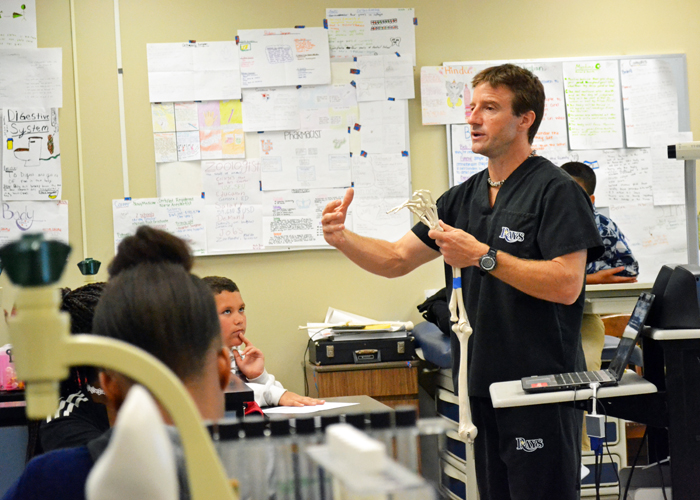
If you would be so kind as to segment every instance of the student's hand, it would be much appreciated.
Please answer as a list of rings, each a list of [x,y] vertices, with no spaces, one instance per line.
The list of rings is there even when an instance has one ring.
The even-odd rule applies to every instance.
[[[325,401],[299,395],[290,391],[286,391],[281,397],[278,404],[280,406],[292,406],[296,407],[320,405],[325,403]]]
[[[264,371],[264,355],[260,350],[250,343],[250,342],[242,333],[238,335],[242,341],[246,346],[242,353],[239,353],[238,350],[234,349],[232,351],[235,361],[240,371],[250,380],[259,377]]]
[[[354,190],[350,187],[346,192],[342,201],[338,200],[328,203],[322,213],[322,226],[325,240],[330,245],[336,247],[344,241],[343,231],[345,230],[345,222],[349,206],[353,199],[354,195]]]
[[[624,270],[624,265],[616,268],[602,270],[595,273],[589,274],[586,275],[586,284],[600,284],[623,283],[633,283],[637,282],[637,277],[619,276],[614,275]]]
[[[478,266],[480,257],[486,254],[489,249],[488,245],[480,242],[470,234],[460,229],[455,228],[440,221],[439,223],[444,231],[434,230],[430,230],[428,236],[434,239],[442,254],[446,263],[451,266],[459,268],[465,268],[471,266]]]

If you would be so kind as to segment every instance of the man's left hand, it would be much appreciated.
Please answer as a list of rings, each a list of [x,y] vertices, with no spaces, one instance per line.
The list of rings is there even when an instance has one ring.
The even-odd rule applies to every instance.
[[[446,263],[451,266],[459,268],[463,268],[471,266],[478,266],[480,257],[486,254],[489,249],[488,245],[482,243],[477,240],[470,234],[460,229],[457,229],[440,221],[439,223],[443,231],[436,230],[432,230],[428,233],[429,237],[433,238],[440,249]]]

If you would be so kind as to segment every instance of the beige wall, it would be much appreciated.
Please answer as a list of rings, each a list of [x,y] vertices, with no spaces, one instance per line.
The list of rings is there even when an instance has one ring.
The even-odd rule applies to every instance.
[[[700,140],[700,29],[700,2],[694,0],[662,2],[647,0],[614,0],[581,2],[538,0],[447,1],[443,0],[323,2],[319,0],[296,1],[254,0],[120,0],[121,26],[130,196],[135,197],[156,197],[156,185],[146,66],[146,43],[232,40],[238,29],[290,27],[296,25],[321,26],[326,7],[414,7],[419,21],[416,31],[417,56],[416,89],[420,67],[441,65],[442,61],[678,53],[687,53],[692,129]],[[436,261],[404,278],[391,280],[375,277],[355,268],[335,251],[304,251],[198,258],[195,272],[202,276],[212,274],[227,275],[239,283],[248,311],[249,334],[266,355],[268,368],[293,391],[304,391],[300,364],[305,345],[305,334],[297,330],[297,325],[322,320],[328,305],[381,319],[420,320],[415,307],[422,299],[424,290],[443,286],[442,265]],[[75,264],[86,255],[102,261],[105,267],[113,255],[111,200],[123,197],[120,136],[119,131],[113,1],[77,0],[75,12],[82,150],[85,173],[86,251],[82,243],[77,159],[78,155],[69,1],[37,0],[39,47],[63,47],[64,103],[60,116],[64,198],[69,200],[72,256],[62,284],[73,288],[83,283]],[[419,98],[410,102],[412,186],[440,193],[448,187],[445,127],[422,127]],[[0,276],[5,306],[12,300],[13,292],[4,275]]]

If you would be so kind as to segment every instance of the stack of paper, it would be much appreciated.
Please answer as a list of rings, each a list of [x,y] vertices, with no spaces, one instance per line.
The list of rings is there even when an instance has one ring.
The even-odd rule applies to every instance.
[[[310,339],[314,340],[332,338],[336,341],[364,340],[394,338],[406,338],[413,327],[412,322],[386,321],[379,321],[342,311],[329,307],[324,323],[307,323],[306,327],[299,327],[308,330]]]

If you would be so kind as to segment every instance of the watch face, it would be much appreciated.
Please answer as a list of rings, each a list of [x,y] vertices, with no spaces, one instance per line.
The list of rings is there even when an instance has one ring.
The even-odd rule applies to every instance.
[[[492,256],[488,255],[483,255],[480,261],[480,266],[483,270],[488,271],[490,271],[494,269],[496,265],[496,261],[495,260]]]

